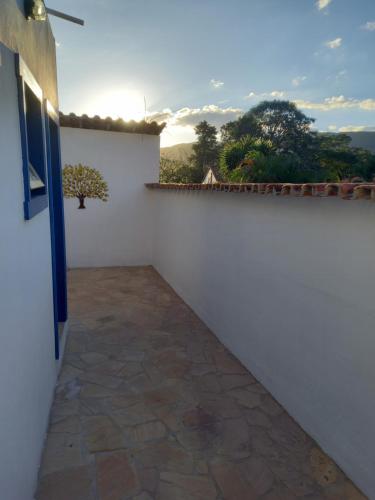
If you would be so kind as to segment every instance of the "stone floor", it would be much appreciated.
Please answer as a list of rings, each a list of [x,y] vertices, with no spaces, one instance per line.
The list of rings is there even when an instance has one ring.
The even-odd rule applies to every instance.
[[[239,363],[151,267],[78,270],[70,271],[70,336],[51,414],[50,426],[40,473],[37,500],[185,500],[189,499],[270,500],[299,498],[337,500],[365,498],[248,371]]]

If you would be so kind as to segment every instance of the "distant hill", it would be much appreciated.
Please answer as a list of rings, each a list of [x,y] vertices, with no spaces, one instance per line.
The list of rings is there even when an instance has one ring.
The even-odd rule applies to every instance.
[[[160,151],[161,156],[174,160],[183,161],[181,162],[187,161],[190,156],[192,155],[193,151],[192,147],[194,143],[182,143],[167,147],[161,148]]]
[[[350,145],[353,147],[358,147],[370,150],[373,153],[375,153],[375,132],[349,132],[345,134],[349,136],[350,136],[352,140]]]

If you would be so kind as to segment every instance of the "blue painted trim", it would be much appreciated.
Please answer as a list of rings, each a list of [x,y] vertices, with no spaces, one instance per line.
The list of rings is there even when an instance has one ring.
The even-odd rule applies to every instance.
[[[28,220],[32,219],[33,217],[48,207],[48,201],[47,194],[43,194],[43,195],[33,197],[27,204],[25,200],[24,205],[25,219]]]
[[[60,357],[58,321],[58,308],[57,291],[56,250],[55,225],[55,219],[53,197],[53,191],[52,186],[53,182],[52,175],[52,158],[50,142],[50,137],[49,118],[47,114],[45,114],[45,130],[47,149],[47,175],[48,183],[49,203],[50,225],[51,249],[52,276],[53,294],[54,331],[55,349],[55,358],[57,361]]]
[[[25,83],[40,102],[41,110],[43,133],[43,137],[45,137],[44,122],[44,112],[42,104],[42,91],[34,78],[19,54],[15,54],[15,66],[17,79],[18,89],[19,117],[22,155],[22,166],[24,185],[24,216],[25,220],[29,220],[48,207],[48,200],[47,185],[43,194],[32,194],[30,189],[29,166],[29,150],[26,111],[26,100]],[[45,172],[46,155],[45,144],[43,142],[44,172]]]
[[[52,266],[53,270],[54,307],[55,321],[55,357],[59,360],[59,345],[58,322],[65,322],[68,316],[67,309],[67,274],[66,257],[65,234],[63,193],[62,180],[60,138],[59,118],[58,115],[47,100],[45,102],[45,126],[47,142],[47,154],[49,197],[50,203],[51,235]]]

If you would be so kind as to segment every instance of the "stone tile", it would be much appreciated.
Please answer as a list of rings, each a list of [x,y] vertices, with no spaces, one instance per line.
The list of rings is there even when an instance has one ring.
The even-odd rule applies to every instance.
[[[190,494],[186,493],[180,488],[168,483],[164,482],[160,482],[156,496],[154,500],[193,500]]]
[[[100,364],[106,361],[107,361],[108,357],[105,355],[101,353],[93,352],[88,352],[81,354],[81,358],[84,363],[88,365],[95,365]]]
[[[135,470],[129,462],[128,454],[123,451],[120,451],[109,454],[100,454],[96,456],[97,484],[100,500],[122,500],[126,497],[133,495],[139,490],[139,482]]]
[[[91,370],[85,372],[79,376],[79,379],[84,382],[90,382],[94,384],[105,388],[114,389],[118,388],[124,381],[120,378],[103,374],[95,370]],[[87,391],[86,389],[85,395],[87,395]]]
[[[326,486],[331,484],[336,483],[338,475],[338,469],[334,462],[321,450],[317,448],[313,448],[310,453],[310,461],[313,472],[313,475],[318,483],[322,486]]]
[[[324,489],[324,500],[367,500],[369,499],[364,495],[348,480],[345,480],[339,484],[330,485]]]
[[[289,500],[304,497],[314,500],[361,500],[365,498],[283,409],[266,390],[218,340],[151,267],[119,268],[70,270],[70,335],[51,413],[51,422],[40,474],[38,500],[128,500],[192,500],[198,498],[228,500]]]
[[[218,453],[232,457],[237,459],[250,456],[250,442],[247,422],[242,418],[240,419],[228,419],[223,422],[223,427],[220,436],[220,445],[218,449]]]
[[[153,498],[157,489],[159,481],[159,471],[155,468],[148,468],[138,467],[137,470],[138,477],[141,485],[141,488],[151,494]]]
[[[246,417],[247,421],[250,426],[256,426],[263,427],[269,429],[272,427],[272,422],[269,416],[261,411],[260,409],[256,408],[254,409],[250,409],[245,412]]]
[[[259,500],[259,497],[252,487],[248,484],[234,465],[229,463],[213,463],[210,468],[213,476],[225,500],[237,500],[241,499],[252,500]]]
[[[221,392],[221,386],[219,380],[219,379],[216,374],[214,374],[208,373],[210,374],[206,374],[199,377],[195,377],[194,383],[198,391],[204,392],[217,393]]]
[[[233,418],[240,417],[242,414],[240,409],[236,401],[227,397],[220,395],[214,396],[210,394],[209,396],[205,398],[201,401],[200,406],[206,411],[211,414],[219,416],[222,418]]]
[[[72,467],[74,466],[85,465],[85,460],[81,450],[81,436],[69,434],[58,434],[50,433],[47,438],[42,459],[41,474],[43,476],[52,472]]]
[[[94,500],[92,482],[90,476],[90,471],[88,466],[78,466],[55,472],[46,475],[41,478],[36,495],[36,500]]]
[[[52,424],[51,424],[49,432],[52,433],[62,433],[75,434],[79,434],[81,430],[81,425],[79,416],[69,416],[59,420]]]
[[[271,490],[275,483],[275,478],[273,474],[267,465],[266,461],[259,457],[253,456],[245,461],[240,463],[238,466],[241,471],[244,478],[250,484],[254,491],[259,497],[263,495]]]
[[[212,364],[204,363],[197,363],[195,361],[191,367],[190,371],[193,376],[200,376],[205,375],[211,373],[215,373],[216,371],[216,366]]]
[[[181,353],[177,352],[173,350],[168,350],[156,356],[153,361],[158,368],[166,377],[171,378],[182,378],[186,375],[189,370],[191,366],[191,362]]]
[[[123,437],[120,429],[114,423],[112,419],[107,416],[94,416],[90,417],[83,417],[82,419],[84,438],[87,449],[91,452],[114,450],[122,448],[123,442]]]
[[[156,389],[147,391],[143,394],[143,400],[145,404],[151,406],[149,407],[155,408],[166,405],[176,403],[181,396],[174,390],[169,388],[160,388]]]
[[[83,382],[82,387],[80,393],[80,399],[99,398],[108,398],[116,394],[116,390],[93,383],[87,382]]]
[[[165,425],[169,430],[169,431],[176,432],[181,429],[182,425],[183,425],[180,418],[178,418],[176,412],[168,407],[162,407],[154,410],[155,414]]]
[[[266,413],[271,416],[277,416],[281,415],[284,411],[284,409],[270,396],[268,396],[262,400],[261,409]]]
[[[239,405],[252,409],[260,406],[262,401],[261,397],[258,393],[253,393],[244,389],[235,389],[226,393],[231,397],[236,399]]]
[[[142,372],[143,370],[142,364],[137,362],[127,362],[129,361],[125,362],[125,366],[122,362],[123,367],[117,374],[118,376],[125,377],[130,377],[138,374]]]
[[[56,422],[54,421],[59,420],[64,417],[75,415],[79,415],[80,402],[78,400],[64,401],[60,401],[55,398],[51,411],[51,422]]]
[[[144,467],[157,467],[161,470],[170,470],[188,474],[193,472],[193,460],[191,455],[180,446],[174,443],[166,441],[149,444],[145,447],[133,451],[135,457],[142,463]]]
[[[221,380],[221,384],[224,391],[229,391],[233,389],[244,387],[256,383],[256,379],[249,374],[244,374],[242,375],[222,375]]]
[[[205,476],[184,475],[172,472],[161,472],[160,476],[160,480],[171,484],[182,489],[187,494],[192,498],[199,500],[215,500],[217,495],[216,489],[213,482],[209,477]]]
[[[148,406],[143,403],[138,403],[124,409],[117,410],[116,412],[112,412],[112,418],[119,426],[123,427],[127,427],[148,422],[149,422],[155,419],[155,415]]]
[[[153,500],[151,496],[146,492],[142,492],[142,493],[136,496],[135,496],[133,500]]]
[[[224,374],[245,374],[246,372],[245,368],[241,364],[241,363],[232,356],[229,352],[225,351],[218,351],[214,353],[214,358],[217,369]]]
[[[127,430],[127,434],[130,436],[131,440],[137,443],[144,443],[150,441],[157,440],[166,437],[166,428],[162,422],[158,421],[152,421],[150,422],[144,423]]]
[[[80,375],[84,374],[84,371],[73,366],[67,363],[62,367],[59,377],[58,382],[59,386],[60,384],[64,384],[78,378]]]

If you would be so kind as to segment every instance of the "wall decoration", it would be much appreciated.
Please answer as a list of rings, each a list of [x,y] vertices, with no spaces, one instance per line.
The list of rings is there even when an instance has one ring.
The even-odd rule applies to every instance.
[[[99,170],[91,167],[79,164],[77,165],[66,165],[63,169],[63,190],[65,198],[77,198],[79,201],[79,209],[85,209],[85,198],[99,199],[105,202],[107,201],[109,197],[107,184]]]

